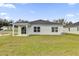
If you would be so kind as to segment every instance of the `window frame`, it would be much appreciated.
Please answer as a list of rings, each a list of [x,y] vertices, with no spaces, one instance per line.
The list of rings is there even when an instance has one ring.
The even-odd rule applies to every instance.
[[[58,32],[58,27],[52,27],[52,32]]]
[[[38,26],[39,27],[35,26],[34,27],[34,32],[40,32],[40,27]]]
[[[70,28],[68,28],[68,31],[70,31]]]

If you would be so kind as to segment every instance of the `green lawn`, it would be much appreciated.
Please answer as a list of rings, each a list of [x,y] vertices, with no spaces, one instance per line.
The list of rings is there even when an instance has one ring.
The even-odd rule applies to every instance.
[[[14,36],[16,37],[8,36],[1,36],[0,39],[0,55],[2,55],[9,56],[7,55],[12,56],[49,56],[47,55],[52,56],[57,56],[61,55],[62,56],[66,55],[67,56],[76,55],[77,56],[78,55],[79,57],[79,35],[65,34],[66,35],[54,36],[34,36],[24,37],[20,37]]]

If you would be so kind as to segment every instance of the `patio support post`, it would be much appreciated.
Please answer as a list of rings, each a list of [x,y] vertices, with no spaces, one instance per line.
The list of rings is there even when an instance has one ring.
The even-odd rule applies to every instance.
[[[14,25],[13,23],[12,30],[12,36],[14,36]]]
[[[18,26],[18,35],[21,35],[21,26]]]
[[[29,29],[27,24],[26,27],[26,35],[29,36]]]

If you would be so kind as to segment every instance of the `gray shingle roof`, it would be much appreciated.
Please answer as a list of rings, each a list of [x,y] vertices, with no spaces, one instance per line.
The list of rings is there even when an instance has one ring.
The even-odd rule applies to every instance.
[[[79,26],[79,22],[77,22],[73,24],[76,26]]]
[[[18,23],[30,23],[27,21],[17,21],[19,22],[15,22]]]
[[[44,24],[47,25],[45,24],[49,25],[53,25],[51,24],[56,25],[61,25],[63,24],[51,22],[47,20],[34,20],[36,21],[26,22],[17,22],[14,24],[19,25],[31,24]]]
[[[52,24],[61,25],[63,24],[51,22],[47,20],[38,20],[30,22],[30,24]]]
[[[79,22],[77,22],[75,23],[64,26],[67,27],[74,27],[79,26]]]

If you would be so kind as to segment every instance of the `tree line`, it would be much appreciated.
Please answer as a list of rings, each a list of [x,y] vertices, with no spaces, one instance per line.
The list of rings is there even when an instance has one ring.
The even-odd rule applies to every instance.
[[[0,18],[0,27],[5,26],[10,26],[13,21],[11,20],[7,21],[9,20],[5,19]]]
[[[4,19],[0,18],[0,27],[5,26],[12,26],[12,23],[15,21]],[[63,19],[59,19],[57,20],[53,20],[52,22],[56,23],[60,23],[64,25],[73,24],[73,22],[69,21],[71,22],[67,22],[67,21]],[[23,22],[28,22],[30,21],[26,21],[24,20],[20,19],[15,22],[19,23],[17,22],[22,22],[25,23]],[[49,20],[48,19],[48,21],[49,21]]]

